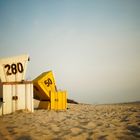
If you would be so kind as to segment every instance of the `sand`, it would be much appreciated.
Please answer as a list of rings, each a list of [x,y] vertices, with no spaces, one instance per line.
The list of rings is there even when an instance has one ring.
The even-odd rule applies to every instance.
[[[55,140],[59,139],[70,140],[109,140],[140,140],[140,103],[134,103],[132,104],[123,104],[101,105],[97,105],[75,104],[68,104],[68,108],[66,111],[40,110],[36,110],[32,113],[25,111],[19,111],[12,114],[6,115],[0,117],[0,140],[47,140],[51,139]]]

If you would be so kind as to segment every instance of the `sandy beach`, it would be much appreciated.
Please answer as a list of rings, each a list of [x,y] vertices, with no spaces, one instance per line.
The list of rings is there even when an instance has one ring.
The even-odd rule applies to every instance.
[[[47,140],[51,139],[56,140],[54,139],[75,140],[93,140],[91,139],[98,140],[140,140],[140,103],[134,103],[130,104],[121,104],[101,105],[97,105],[75,104],[68,104],[68,108],[66,111],[40,110],[35,109],[34,114],[26,111],[20,111],[7,115],[0,117],[0,140]]]

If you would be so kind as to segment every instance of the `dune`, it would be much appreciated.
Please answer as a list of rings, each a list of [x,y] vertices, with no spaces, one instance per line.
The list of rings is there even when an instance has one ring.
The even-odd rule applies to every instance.
[[[11,114],[0,117],[0,140],[6,140],[4,139],[13,140],[47,140],[51,139],[82,140],[88,140],[92,139],[96,140],[119,140],[117,139],[124,140],[140,140],[140,103],[128,103],[126,104],[121,104],[99,105],[75,104],[68,104],[68,109],[65,111],[42,110],[35,109],[34,114],[26,111],[18,111]],[[35,106],[36,108],[39,102],[35,100]]]

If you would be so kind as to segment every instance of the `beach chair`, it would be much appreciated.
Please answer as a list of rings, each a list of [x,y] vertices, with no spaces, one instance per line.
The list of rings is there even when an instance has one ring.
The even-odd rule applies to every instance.
[[[43,73],[33,80],[34,90],[34,98],[38,100],[40,100],[40,102],[38,108],[41,109],[46,109],[61,110],[65,110],[67,107],[67,92],[65,91],[61,91],[57,90],[55,79],[53,75],[52,71],[48,71]]]

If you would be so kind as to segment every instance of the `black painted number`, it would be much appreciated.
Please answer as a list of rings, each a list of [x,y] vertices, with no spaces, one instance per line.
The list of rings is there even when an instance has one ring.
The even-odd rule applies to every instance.
[[[17,68],[20,73],[22,73],[24,71],[22,63],[18,62],[20,63],[17,63]]]
[[[48,88],[52,83],[52,81],[49,77],[48,79],[44,81],[45,85],[47,85]]]
[[[12,64],[11,67],[12,74],[16,74],[17,73],[17,69],[16,64]]]
[[[6,68],[7,70],[6,74],[9,75],[13,74],[10,72],[10,68],[11,68],[9,64],[6,64],[5,66],[5,70]]]
[[[8,64],[6,64],[4,68],[7,69],[6,74],[9,75],[14,74],[14,75],[18,73],[16,72],[22,73],[24,70],[22,63],[21,64],[20,62],[16,64],[14,63],[10,65]]]

